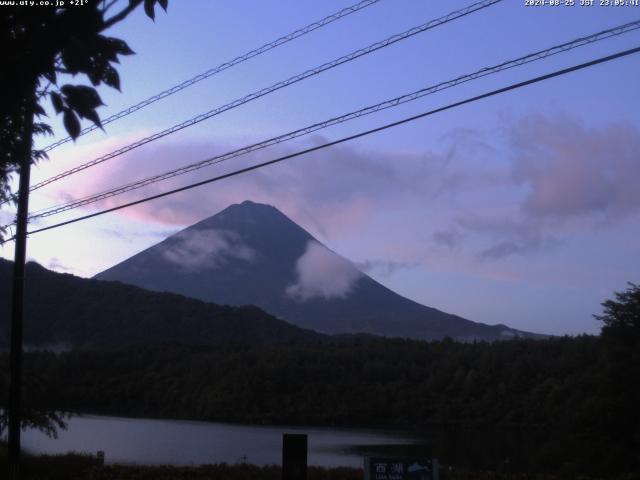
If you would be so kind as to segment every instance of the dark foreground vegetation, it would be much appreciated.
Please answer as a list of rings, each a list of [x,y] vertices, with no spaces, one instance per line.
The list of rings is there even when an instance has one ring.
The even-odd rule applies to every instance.
[[[32,352],[25,357],[25,397],[30,419],[40,419],[35,413],[65,411],[131,416],[177,418],[252,423],[388,427],[408,429],[425,436],[424,453],[437,456],[443,464],[470,468],[475,471],[532,472],[574,478],[580,475],[615,478],[635,476],[640,468],[640,287],[635,285],[604,304],[602,335],[488,343],[424,342],[363,337],[349,337],[319,342],[293,340],[284,344],[214,344],[206,346],[162,345],[134,346],[112,350],[78,350],[64,353]],[[0,384],[0,406],[6,401],[6,377]],[[0,371],[7,372],[7,354],[0,356]]]
[[[38,456],[27,456],[23,464],[24,480],[280,480],[283,475],[279,466],[266,466],[262,467],[246,464],[216,464],[190,467],[162,466],[110,465],[101,466],[95,457],[88,455],[68,454],[53,456],[46,455]],[[440,479],[445,480],[562,480],[562,476],[550,474],[531,474],[507,472],[468,470],[445,466],[440,472]],[[308,480],[364,480],[363,469],[345,467],[333,468],[308,467]],[[0,468],[5,468],[6,454],[0,443]],[[619,480],[638,480],[640,475],[628,474],[618,477]],[[582,476],[576,478],[583,480],[596,480],[596,477]]]
[[[103,282],[52,272],[33,262],[26,265],[29,287],[26,291],[25,303],[24,344],[40,348],[50,346],[101,349],[172,341],[184,344],[206,344],[225,341],[252,343],[275,343],[293,340],[315,341],[325,336],[294,326],[276,318],[255,307],[231,307],[212,304],[174,294],[153,292],[116,282]],[[11,289],[12,262],[0,258],[0,348],[8,347]]]
[[[55,455],[27,456],[23,463],[23,473],[26,480],[215,480],[280,480],[282,476],[280,467],[274,466],[259,467],[247,464],[218,464],[189,467],[166,466],[100,465],[95,457],[82,454],[68,454],[66,455]],[[308,480],[362,480],[363,474],[362,469],[344,468],[327,469],[311,466],[308,471]],[[6,454],[2,444],[0,447],[0,468],[6,468]]]
[[[317,345],[304,343],[275,346],[220,345],[207,347],[163,346],[130,348],[112,351],[77,351],[59,354],[36,352],[26,355],[27,378],[32,379],[33,394],[27,393],[26,398],[46,398],[49,408],[114,415],[177,418],[254,423],[400,427],[424,432],[433,443],[433,450],[445,463],[487,468],[508,462],[513,470],[610,475],[637,471],[640,433],[638,417],[638,360],[620,343],[606,337],[581,337],[534,341],[528,340],[493,343],[463,344],[447,341],[427,343],[398,340],[364,339]]]

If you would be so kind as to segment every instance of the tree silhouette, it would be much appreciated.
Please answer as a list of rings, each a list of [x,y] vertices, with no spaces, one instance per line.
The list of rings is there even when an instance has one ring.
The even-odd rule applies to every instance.
[[[595,318],[603,322],[601,337],[603,348],[602,362],[603,386],[608,395],[607,407],[602,413],[608,417],[609,429],[615,433],[609,438],[614,438],[632,454],[625,457],[633,459],[628,465],[629,471],[638,471],[640,467],[640,414],[640,390],[638,383],[640,376],[640,285],[629,282],[626,291],[615,293],[615,300],[609,299],[602,303],[603,315],[594,315]],[[624,459],[619,457],[618,462],[624,463]]]
[[[116,67],[120,55],[134,54],[126,42],[103,34],[108,29],[126,18],[142,4],[149,18],[154,19],[156,3],[166,11],[168,0],[80,0],[61,2],[61,6],[43,5],[4,5],[0,10],[0,149],[0,201],[15,200],[10,193],[10,184],[13,174],[20,173],[20,199],[18,210],[12,310],[11,349],[11,387],[9,406],[15,413],[9,416],[9,462],[15,462],[19,445],[19,426],[35,426],[49,433],[55,433],[55,425],[62,425],[62,417],[45,406],[29,410],[20,406],[21,391],[22,311],[24,279],[24,264],[30,164],[45,157],[47,153],[32,149],[34,135],[53,134],[50,125],[39,120],[47,114],[41,104],[49,98],[55,112],[62,116],[64,126],[69,135],[75,139],[80,133],[80,119],[86,119],[101,127],[97,110],[103,103],[95,87],[103,84],[119,90],[120,80]],[[59,85],[59,78],[75,77],[84,74],[94,87],[67,83]],[[6,427],[6,410],[0,407],[0,432]],[[12,432],[17,432],[18,441],[13,440]],[[11,478],[16,478],[17,470],[13,469]],[[0,241],[5,232],[0,229]]]
[[[603,307],[603,315],[593,315],[598,320],[602,321],[604,324],[602,328],[604,334],[618,329],[622,333],[636,335],[640,332],[640,285],[629,282],[627,290],[623,292],[615,292],[615,296],[616,300],[607,300],[601,304]]]
[[[39,119],[46,115],[41,103],[49,98],[56,113],[62,115],[64,126],[69,135],[75,139],[80,134],[80,119],[86,119],[101,127],[97,109],[103,104],[95,88],[89,86],[58,83],[60,75],[85,75],[94,87],[103,84],[120,90],[120,79],[115,66],[120,55],[129,55],[134,53],[122,39],[105,36],[103,32],[120,22],[142,4],[149,18],[154,19],[156,3],[166,11],[168,0],[116,0],[104,1],[92,0],[79,5],[75,4],[59,7],[45,6],[3,6],[0,12],[0,56],[2,63],[0,70],[0,91],[2,99],[0,105],[0,202],[10,198],[10,182],[12,175],[20,170],[20,162],[27,150],[31,152],[32,163],[47,156],[44,151],[31,151],[31,142],[33,136],[53,133],[49,125],[41,121],[31,123],[34,115]],[[31,130],[31,135],[24,133]]]

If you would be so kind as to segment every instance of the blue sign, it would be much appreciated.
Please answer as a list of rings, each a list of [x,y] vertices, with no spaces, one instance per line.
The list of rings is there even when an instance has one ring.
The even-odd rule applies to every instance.
[[[365,480],[439,480],[438,463],[437,459],[418,459],[402,457],[396,458],[365,457]]]

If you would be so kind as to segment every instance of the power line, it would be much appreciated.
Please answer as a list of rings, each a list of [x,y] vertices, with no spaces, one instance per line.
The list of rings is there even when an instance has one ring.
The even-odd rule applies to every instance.
[[[225,70],[264,53],[325,26],[337,20],[377,3],[382,0],[363,0],[297,30],[259,47],[197,75],[174,86],[110,116],[101,122],[103,126],[137,111],[160,100],[176,93]],[[72,140],[72,137],[66,137],[47,146],[43,150],[47,152]],[[81,130],[80,136],[97,129],[97,125],[92,125]]]
[[[157,175],[140,180],[112,189],[71,201],[64,204],[51,207],[35,212],[30,216],[30,220],[47,217],[141,188],[148,185],[184,174],[284,142],[322,129],[403,104],[446,89],[480,78],[519,66],[527,64],[586,45],[626,33],[640,28],[640,20],[638,20],[574,40],[489,67],[407,94],[299,129],[276,137],[219,155]]]
[[[96,165],[151,142],[196,124],[239,106],[328,70],[416,35],[488,7],[504,0],[484,0],[450,13],[444,16],[390,37],[321,65],[257,91],[227,104],[204,113],[140,140],[83,164],[61,173],[32,186],[29,191],[33,191],[68,176]]]
[[[570,67],[514,84],[438,108],[372,129],[317,146],[313,147],[231,172],[138,200],[106,209],[28,232],[30,234],[42,232],[133,206],[208,184],[271,165],[296,157],[376,133],[454,108],[490,97],[573,72],[640,52],[640,46]],[[12,236],[7,242],[16,239]]]

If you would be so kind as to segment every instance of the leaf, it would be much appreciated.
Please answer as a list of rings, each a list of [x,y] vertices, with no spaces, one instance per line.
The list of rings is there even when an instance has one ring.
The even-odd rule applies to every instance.
[[[108,62],[116,62],[118,61],[117,57],[119,48],[117,44],[112,42],[110,38],[99,35],[96,38],[96,46],[94,49],[94,56],[99,57],[103,60],[105,60]]]
[[[61,58],[66,68],[71,74],[75,74],[86,71],[90,67],[91,56],[88,50],[88,46],[84,44],[77,38],[71,38],[67,46],[61,51]]]
[[[90,120],[96,125],[102,129],[102,125],[99,116],[96,111],[96,108],[104,104],[95,89],[85,86],[64,85],[61,90],[65,95],[66,102],[69,108],[82,118],[86,118]]]
[[[87,113],[84,117],[92,121],[95,125],[104,130],[100,119],[99,116],[95,110],[92,110],[88,112]]]
[[[95,89],[91,87],[82,85],[68,85],[68,84],[61,87],[61,91],[65,96],[66,102],[68,106],[82,113],[82,112],[94,109],[104,104]]]
[[[47,115],[45,111],[42,107],[42,106],[36,103],[33,108],[34,108],[34,114],[38,116],[39,117],[43,116],[47,116]]]
[[[53,135],[53,131],[49,125],[45,123],[39,122],[37,122],[33,124],[33,134],[35,135],[44,134]]]
[[[51,92],[51,99],[53,107],[58,114],[63,111],[64,107],[64,104],[62,98],[60,94],[56,92]]]
[[[32,153],[32,158],[34,161],[38,161],[44,159],[49,159],[47,152],[43,150],[33,150]]]
[[[100,84],[100,78],[101,78],[98,72],[92,71],[90,71],[86,73],[90,80],[92,84],[92,85],[96,86]]]
[[[78,119],[71,109],[66,108],[64,112],[63,121],[65,128],[71,137],[75,140],[79,136],[80,132],[80,124]]]
[[[49,70],[43,73],[44,78],[53,84],[57,84],[57,79],[55,70],[53,68]]]
[[[120,39],[111,37],[105,37],[105,43],[109,44],[113,48],[114,48],[117,53],[123,55],[131,55],[136,53],[130,48],[126,42]]]
[[[102,80],[105,84],[118,90],[120,90],[120,80],[119,75],[116,69],[109,65],[103,70]]]
[[[145,0],[144,3],[144,10],[148,17],[155,21],[155,14],[154,10],[155,0]]]
[[[168,0],[157,0],[158,2],[165,12],[167,11],[168,5]]]

